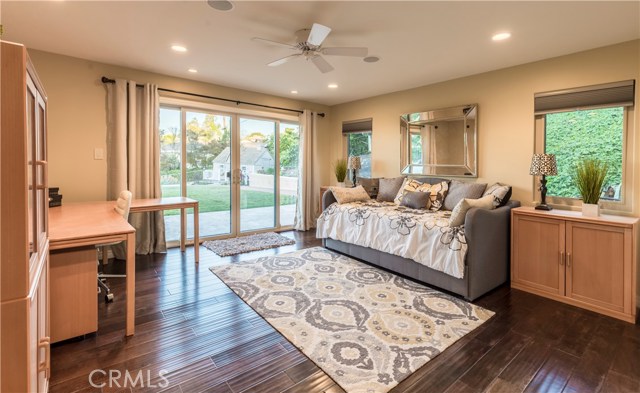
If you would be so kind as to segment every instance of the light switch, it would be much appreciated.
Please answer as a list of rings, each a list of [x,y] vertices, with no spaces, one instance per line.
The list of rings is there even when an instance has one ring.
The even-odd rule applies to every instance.
[[[94,160],[103,160],[104,158],[104,150],[101,148],[95,148],[94,151]]]

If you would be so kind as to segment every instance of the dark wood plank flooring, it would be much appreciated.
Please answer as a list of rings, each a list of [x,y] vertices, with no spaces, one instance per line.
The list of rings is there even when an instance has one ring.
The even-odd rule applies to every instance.
[[[209,266],[320,245],[313,231],[304,233],[284,232],[297,241],[295,245],[222,258],[202,247],[200,264],[194,264],[192,248],[185,255],[173,248],[166,254],[136,257],[136,335],[124,338],[124,280],[109,280],[117,300],[107,305],[99,299],[99,330],[96,334],[54,345],[51,359],[52,371],[50,392],[164,391],[174,393],[217,392],[343,392],[341,388],[234,294],[208,270]],[[495,317],[453,345],[397,386],[392,392],[640,392],[640,326],[626,323],[503,286],[475,302],[498,313]],[[95,385],[108,382],[109,372],[122,386],[127,370],[132,379],[143,375],[145,388],[139,379],[135,389],[115,385],[94,388],[89,383],[90,372],[97,369],[105,372],[94,372],[92,380]],[[113,260],[107,267],[112,270],[123,269],[123,264]]]

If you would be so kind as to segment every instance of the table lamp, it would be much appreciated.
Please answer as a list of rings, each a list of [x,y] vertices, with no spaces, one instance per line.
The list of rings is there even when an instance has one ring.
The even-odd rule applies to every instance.
[[[551,175],[557,175],[557,166],[555,154],[534,154],[532,158],[530,170],[530,175],[541,176],[540,186],[539,189],[541,193],[541,203],[534,209],[551,211],[553,209],[546,204],[546,194],[547,190],[546,183],[546,176]]]
[[[356,188],[356,171],[361,168],[361,160],[359,156],[350,156],[349,159],[348,164],[348,168],[352,170],[352,186]]]

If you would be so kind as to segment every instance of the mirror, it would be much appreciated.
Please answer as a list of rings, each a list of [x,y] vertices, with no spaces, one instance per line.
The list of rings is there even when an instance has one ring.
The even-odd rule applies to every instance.
[[[411,175],[425,175],[459,177],[477,177],[477,104],[405,114],[400,117],[401,140],[401,162],[402,174]]]

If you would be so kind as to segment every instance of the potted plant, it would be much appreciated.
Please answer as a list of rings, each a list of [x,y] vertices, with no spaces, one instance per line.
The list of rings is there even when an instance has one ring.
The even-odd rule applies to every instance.
[[[609,168],[609,164],[600,160],[590,158],[579,161],[574,170],[574,180],[583,200],[582,211],[584,216],[596,217],[599,216],[599,207],[598,202],[601,196],[603,184]]]
[[[346,177],[347,171],[347,163],[346,159],[342,158],[338,159],[334,162],[334,171],[336,178],[339,187],[344,187],[344,181]]]

